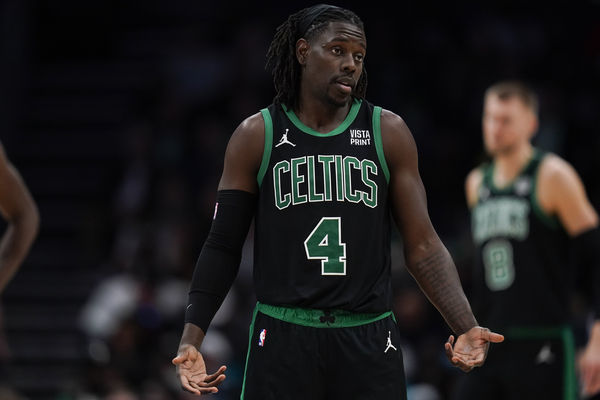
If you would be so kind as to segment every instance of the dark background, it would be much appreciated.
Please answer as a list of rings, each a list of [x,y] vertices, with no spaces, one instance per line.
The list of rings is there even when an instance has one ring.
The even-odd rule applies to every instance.
[[[245,118],[269,104],[273,95],[271,76],[264,70],[265,54],[276,27],[291,13],[314,3],[291,2],[238,3],[193,1],[37,1],[5,0],[0,3],[0,137],[10,159],[21,172],[39,206],[42,219],[41,232],[25,263],[2,297],[4,343],[0,347],[5,385],[31,399],[182,399],[170,361],[175,354],[183,322],[184,301],[195,260],[209,228],[226,143],[232,131]],[[600,134],[600,1],[562,2],[462,2],[458,5],[424,1],[390,3],[366,2],[334,3],[354,10],[364,20],[368,42],[366,65],[369,75],[368,100],[403,116],[416,139],[432,222],[453,256],[468,293],[470,257],[468,212],[464,202],[464,177],[483,158],[480,119],[483,90],[498,79],[517,78],[528,81],[541,96],[541,125],[535,143],[564,157],[577,168],[597,209],[600,204]],[[405,273],[397,241],[394,247],[396,312],[403,334],[410,400],[444,399],[459,372],[446,363],[442,346],[450,331]],[[236,399],[241,383],[250,311],[255,304],[251,284],[251,242],[249,238],[238,280],[208,333],[205,352],[211,369],[224,362],[229,366],[228,379],[216,399]]]

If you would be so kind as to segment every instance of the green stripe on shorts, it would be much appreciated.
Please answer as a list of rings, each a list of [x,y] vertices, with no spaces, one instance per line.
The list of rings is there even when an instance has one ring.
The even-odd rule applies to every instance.
[[[246,377],[251,346],[256,316],[258,310],[259,309],[255,308],[252,318],[250,327],[249,328],[249,340],[247,354],[245,363],[243,380],[241,393],[240,400],[244,400],[244,394],[246,382]]]

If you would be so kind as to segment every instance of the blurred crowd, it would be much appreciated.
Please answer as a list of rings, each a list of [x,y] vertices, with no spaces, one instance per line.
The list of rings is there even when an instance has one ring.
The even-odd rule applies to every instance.
[[[126,20],[113,24],[96,23],[101,37],[120,50],[107,53],[111,56],[144,57],[152,63],[152,81],[132,94],[134,101],[116,130],[114,147],[118,155],[105,188],[109,201],[104,204],[102,227],[81,228],[103,231],[106,253],[97,260],[97,281],[80,311],[78,325],[85,340],[85,359],[78,377],[55,398],[59,400],[157,400],[193,398],[180,389],[172,362],[181,333],[188,286],[197,257],[210,226],[224,151],[230,134],[243,119],[269,104],[273,94],[270,76],[264,69],[265,54],[276,26],[292,12],[308,4],[242,5],[234,12],[224,5],[200,6],[183,0],[176,12],[171,2],[157,1],[151,5],[93,4],[104,11],[99,18],[109,19],[112,12]],[[563,13],[508,3],[495,8],[469,2],[459,5],[446,5],[436,11],[412,1],[387,14],[387,5],[348,4],[365,22],[369,50],[365,65],[369,75],[368,99],[404,117],[419,147],[421,173],[427,190],[432,221],[455,259],[467,293],[469,289],[470,244],[468,212],[464,203],[463,181],[468,170],[483,159],[479,127],[483,89],[496,80],[513,77],[528,80],[539,90],[542,102],[541,126],[536,144],[564,156],[580,171],[597,209],[600,201],[599,164],[600,135],[596,132],[600,122],[600,3],[590,2]],[[403,267],[401,240],[396,234],[393,247],[394,311],[405,340],[402,344],[410,400],[443,400],[459,371],[447,364],[442,347],[450,332]],[[252,285],[252,229],[245,244],[239,276],[209,330],[202,348],[210,371],[225,363],[228,377],[215,399],[239,399],[248,338],[247,332],[255,300]],[[130,29],[152,35],[126,46]]]

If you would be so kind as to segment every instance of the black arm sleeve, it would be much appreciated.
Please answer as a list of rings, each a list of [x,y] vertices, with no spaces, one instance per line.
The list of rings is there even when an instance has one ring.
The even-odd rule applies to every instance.
[[[215,206],[215,214],[211,229],[198,258],[191,282],[185,316],[185,323],[192,323],[202,329],[205,333],[213,318],[231,287],[239,269],[242,248],[255,212],[256,202],[256,195],[240,190],[220,190],[217,195],[217,202]]]
[[[596,227],[584,232],[573,238],[573,246],[577,269],[577,288],[583,292],[593,308],[595,319],[600,319],[600,228]]]

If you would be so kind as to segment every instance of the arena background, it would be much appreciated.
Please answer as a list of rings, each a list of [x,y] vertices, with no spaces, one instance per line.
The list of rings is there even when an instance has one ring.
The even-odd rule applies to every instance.
[[[23,267],[2,297],[2,385],[29,399],[57,400],[118,399],[162,400],[190,398],[179,390],[170,361],[177,349],[187,288],[195,260],[209,228],[222,157],[229,135],[241,120],[269,104],[273,94],[270,74],[264,70],[265,54],[276,26],[291,13],[313,3],[291,2],[242,3],[159,0],[139,2],[109,0],[63,1],[4,0],[0,5],[0,139],[37,200],[42,216],[41,232]],[[483,159],[480,124],[482,90],[498,79],[523,78],[541,93],[541,126],[535,143],[564,157],[580,171],[595,207],[600,210],[600,132],[600,2],[500,2],[496,3],[408,1],[391,6],[388,2],[334,3],[354,9],[365,22],[368,44],[369,100],[402,115],[414,135],[420,152],[420,167],[434,224],[455,259],[468,292],[470,257],[468,213],[464,203],[463,180],[468,171]],[[442,345],[450,331],[406,275],[396,237],[394,252],[396,314],[403,332],[410,400],[445,399],[458,372],[445,361]],[[215,399],[234,399],[239,393],[253,294],[251,286],[251,236],[249,238],[238,280],[206,337],[206,355],[210,365],[229,364],[228,379]]]

